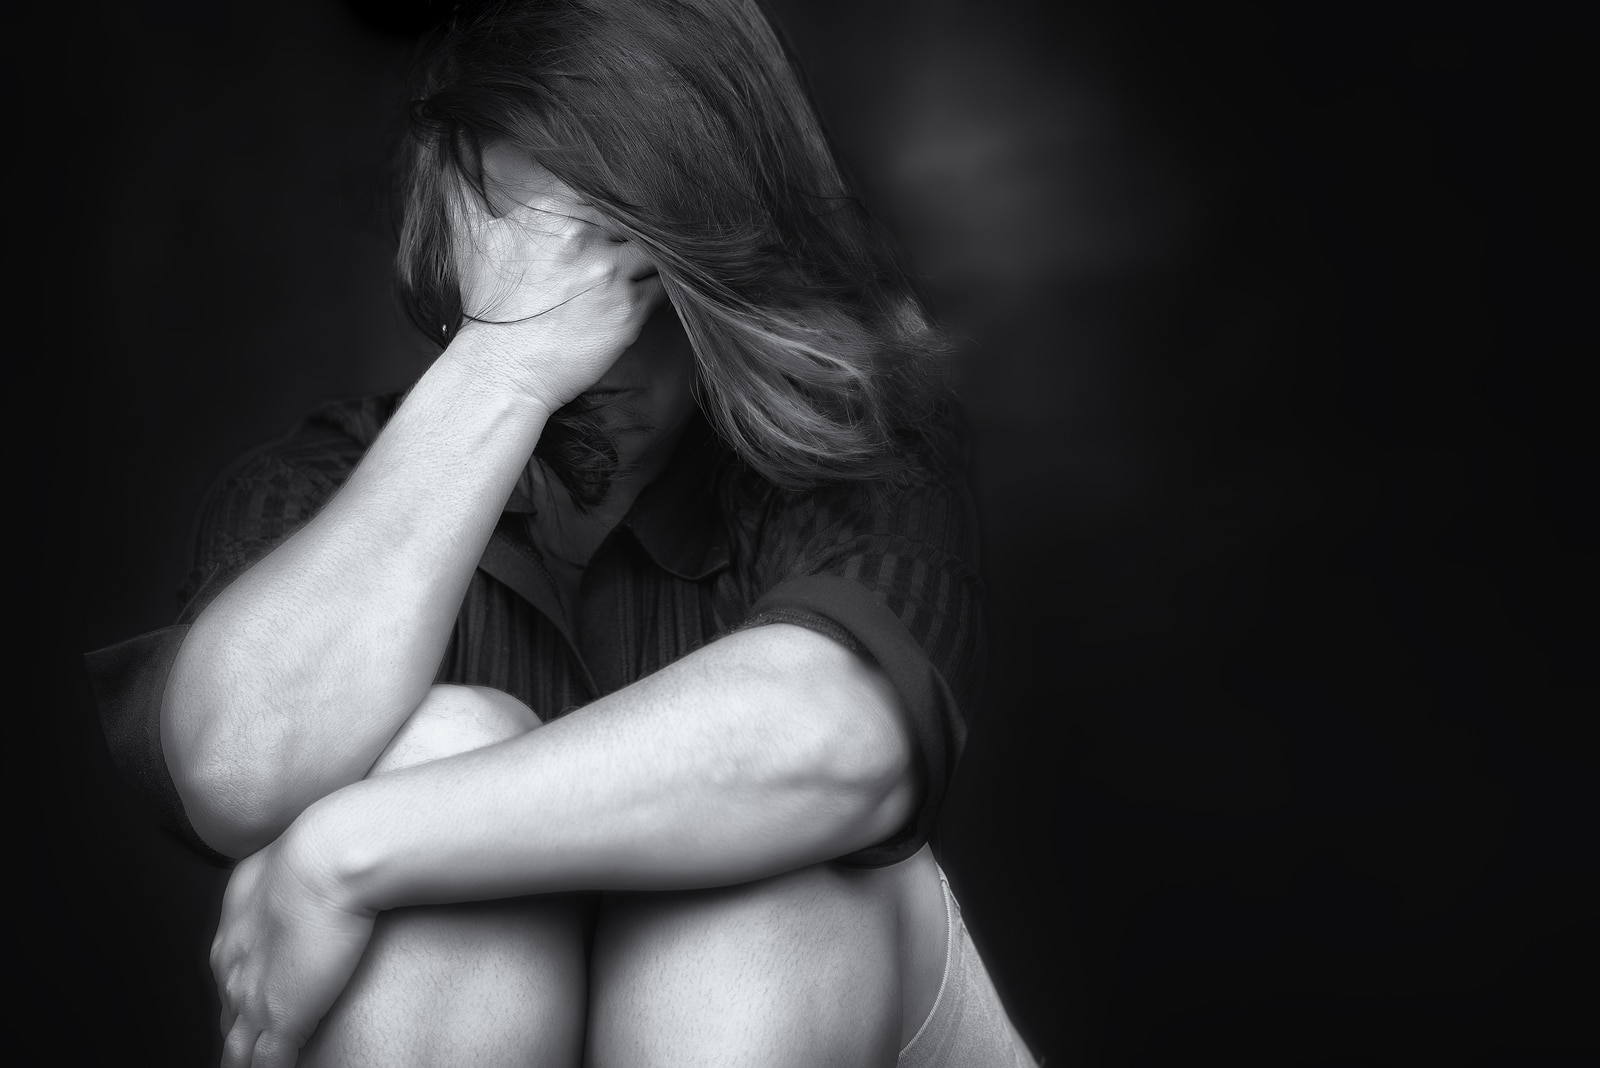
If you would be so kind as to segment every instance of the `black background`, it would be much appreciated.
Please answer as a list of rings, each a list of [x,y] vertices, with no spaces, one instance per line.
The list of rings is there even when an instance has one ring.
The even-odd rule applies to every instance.
[[[1574,1064],[1592,1036],[1594,817],[1580,727],[1595,711],[1591,405],[1580,371],[1593,360],[1594,226],[1586,101],[1594,44],[1572,16],[1531,5],[1036,3],[1014,0],[775,1],[847,161],[964,339],[993,636],[989,700],[947,809],[942,853],[973,931],[1026,1038],[1053,1066],[1167,1064],[1219,1056],[1250,1064]],[[223,878],[161,836],[112,772],[77,655],[170,621],[186,565],[186,529],[206,485],[239,450],[284,430],[315,401],[408,382],[427,358],[391,302],[381,167],[421,3],[121,4],[94,0],[9,13],[11,397],[22,631],[12,746],[12,975],[30,992],[20,1030],[51,1063],[215,1063],[214,1000],[204,962]]]

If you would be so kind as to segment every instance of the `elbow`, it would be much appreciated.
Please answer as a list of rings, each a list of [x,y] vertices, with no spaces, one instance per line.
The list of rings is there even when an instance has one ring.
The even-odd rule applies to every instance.
[[[273,747],[252,747],[248,760],[240,740],[226,725],[237,718],[227,707],[222,690],[213,678],[183,670],[187,643],[170,675],[161,711],[160,728],[161,751],[186,819],[202,842],[224,855],[237,858],[251,854],[274,839],[287,823],[276,810],[275,800],[281,797],[283,778],[273,760],[261,758],[259,748],[271,751]]]
[[[219,853],[237,859],[253,853],[272,841],[287,823],[273,810],[272,776],[256,765],[229,758],[219,745],[206,741],[204,729],[190,734],[175,728],[163,709],[162,742],[168,770],[188,823],[202,842]]]
[[[919,795],[915,744],[892,687],[873,669],[875,675],[862,679],[844,678],[847,686],[816,707],[820,713],[809,718],[813,729],[806,748],[809,774],[824,798],[815,810],[832,814],[829,837],[837,840],[840,853],[850,852],[888,838],[902,828],[914,815]]]
[[[836,732],[827,748],[827,789],[836,800],[841,831],[849,840],[846,851],[862,848],[892,836],[914,816],[918,795],[912,739],[899,722],[875,724],[869,729]]]
[[[184,813],[197,837],[213,850],[227,857],[239,859],[258,851],[277,837],[288,822],[276,819],[266,806],[250,801],[250,791],[239,783],[217,776],[175,773],[173,778]]]
[[[898,691],[881,668],[830,639],[803,629],[773,627],[774,636],[784,641],[780,688],[798,714],[778,719],[791,725],[797,746],[790,751],[812,792],[806,803],[810,812],[828,814],[822,832],[838,856],[892,837],[914,817],[922,789],[915,740]]]

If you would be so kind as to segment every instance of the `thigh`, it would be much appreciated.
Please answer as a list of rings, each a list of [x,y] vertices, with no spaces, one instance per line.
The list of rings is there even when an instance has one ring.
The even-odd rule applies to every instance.
[[[893,1065],[900,1046],[917,1028],[935,998],[944,963],[946,919],[937,871],[926,851],[906,863],[879,870],[820,865],[750,884],[690,892],[606,895],[601,906],[592,958],[588,1061],[591,1065]]]

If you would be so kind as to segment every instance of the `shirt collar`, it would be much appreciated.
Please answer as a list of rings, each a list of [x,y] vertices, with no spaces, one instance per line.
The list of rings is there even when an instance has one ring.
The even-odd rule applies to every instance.
[[[657,565],[681,579],[700,580],[729,565],[729,540],[717,487],[716,471],[727,455],[715,432],[697,411],[684,431],[665,470],[642,491],[621,525],[627,526]]]
[[[640,545],[658,566],[681,579],[701,580],[729,565],[729,541],[715,478],[718,466],[726,459],[726,451],[704,417],[697,410],[684,430],[665,469],[641,493],[619,526],[630,530]],[[533,511],[532,503],[519,482],[506,503],[505,512],[526,513]]]

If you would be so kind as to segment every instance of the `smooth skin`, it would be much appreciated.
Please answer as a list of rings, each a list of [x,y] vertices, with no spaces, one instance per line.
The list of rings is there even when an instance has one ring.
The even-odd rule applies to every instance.
[[[823,863],[887,837],[912,817],[919,796],[903,709],[881,671],[831,640],[799,627],[770,626],[734,634],[547,726],[509,694],[431,683],[467,582],[551,412],[585,390],[621,391],[655,428],[619,442],[635,468],[590,515],[578,517],[557,486],[540,482],[543,541],[572,566],[571,581],[664,462],[692,410],[690,355],[648,259],[606,233],[605,219],[532,163],[496,147],[485,153],[489,204],[462,197],[457,255],[468,305],[484,321],[468,324],[421,379],[342,489],[306,527],[234,582],[195,621],[171,673],[162,716],[163,744],[189,818],[210,845],[241,860],[229,881],[211,961],[221,994],[225,1066],[313,1064],[888,1064],[931,1006],[944,955],[943,899],[928,851],[889,869],[849,871]]]

